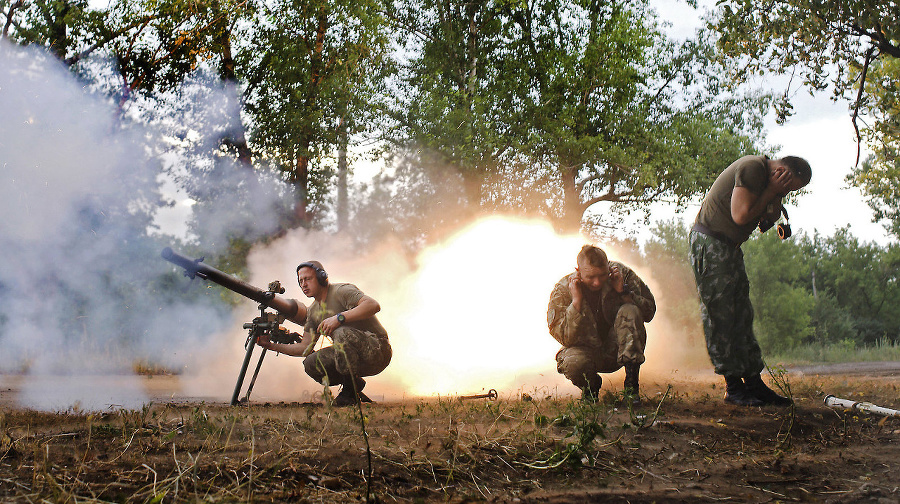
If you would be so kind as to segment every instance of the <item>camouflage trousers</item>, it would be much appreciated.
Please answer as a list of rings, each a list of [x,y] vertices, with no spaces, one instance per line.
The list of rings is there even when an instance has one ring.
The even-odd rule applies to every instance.
[[[386,368],[392,358],[392,349],[387,337],[348,326],[340,326],[332,334],[333,345],[314,352],[305,358],[303,362],[306,373],[317,382],[330,385],[347,384],[351,383],[351,379],[378,374]]]
[[[701,302],[701,315],[709,357],[717,374],[728,376],[746,377],[759,374],[765,367],[760,348],[753,331],[753,319],[754,315],[749,293],[749,283],[741,249],[730,245],[697,231],[690,231],[691,262]]]
[[[628,303],[621,306],[618,310],[614,324],[605,338],[598,338],[600,346],[578,346],[564,347],[556,354],[557,370],[578,387],[588,386],[588,381],[600,373],[612,373],[626,364],[642,364],[645,360],[644,352],[647,336],[640,310],[636,305]]]

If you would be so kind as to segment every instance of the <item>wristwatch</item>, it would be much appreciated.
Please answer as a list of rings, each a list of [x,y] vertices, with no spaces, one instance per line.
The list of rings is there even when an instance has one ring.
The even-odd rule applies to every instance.
[[[343,313],[338,313],[337,316],[337,321],[342,325],[345,323],[346,319]]]

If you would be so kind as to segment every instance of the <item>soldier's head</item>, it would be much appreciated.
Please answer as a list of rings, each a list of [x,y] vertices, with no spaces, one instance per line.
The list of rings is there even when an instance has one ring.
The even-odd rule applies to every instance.
[[[328,275],[321,263],[317,261],[307,261],[297,266],[297,272],[298,284],[303,292],[307,297],[319,299],[327,291],[328,281]]]
[[[584,245],[577,256],[577,265],[576,270],[583,286],[592,291],[599,291],[605,285],[609,278],[609,263],[606,253],[598,247],[591,245]]]
[[[808,162],[803,158],[795,156],[786,156],[776,161],[775,165],[775,169],[786,169],[790,171],[792,176],[791,186],[790,191],[796,191],[808,185],[811,180],[811,168]]]

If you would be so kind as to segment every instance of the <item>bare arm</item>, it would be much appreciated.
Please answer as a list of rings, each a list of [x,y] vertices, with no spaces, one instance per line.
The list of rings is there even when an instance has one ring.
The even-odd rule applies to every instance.
[[[315,340],[309,332],[304,331],[303,335],[300,342],[287,344],[281,343],[272,343],[268,338],[257,340],[257,344],[263,348],[285,354],[291,356],[305,356],[309,354],[308,350],[315,344]]]
[[[345,319],[344,323],[362,320],[373,316],[380,311],[380,304],[371,297],[364,295],[355,307],[342,312]],[[342,324],[338,319],[338,313],[322,321],[318,328],[318,332],[329,336]]]
[[[761,194],[757,195],[745,187],[735,187],[732,192],[731,207],[731,215],[734,222],[740,226],[757,221],[766,211],[769,204],[778,201],[780,210],[780,200],[790,189],[792,178],[791,170],[781,169],[774,169],[770,175],[768,184]]]

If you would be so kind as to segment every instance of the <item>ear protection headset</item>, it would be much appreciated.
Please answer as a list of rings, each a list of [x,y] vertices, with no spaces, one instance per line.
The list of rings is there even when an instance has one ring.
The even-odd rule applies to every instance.
[[[783,240],[788,238],[793,234],[789,222],[788,211],[782,205],[781,212],[785,219],[785,223],[779,223],[776,228],[778,237]],[[761,220],[758,225],[760,232],[766,232],[775,224],[771,221],[767,220]]]
[[[777,233],[779,238],[783,240],[789,238],[792,234],[791,227],[790,227],[788,214],[786,209],[782,205],[782,213],[785,218],[785,222],[777,224]]]
[[[328,275],[326,271],[322,268],[317,266],[311,262],[305,262],[297,265],[297,273],[301,268],[308,267],[314,270],[316,278],[320,286],[326,286],[328,283]],[[299,284],[299,278],[298,281]]]

